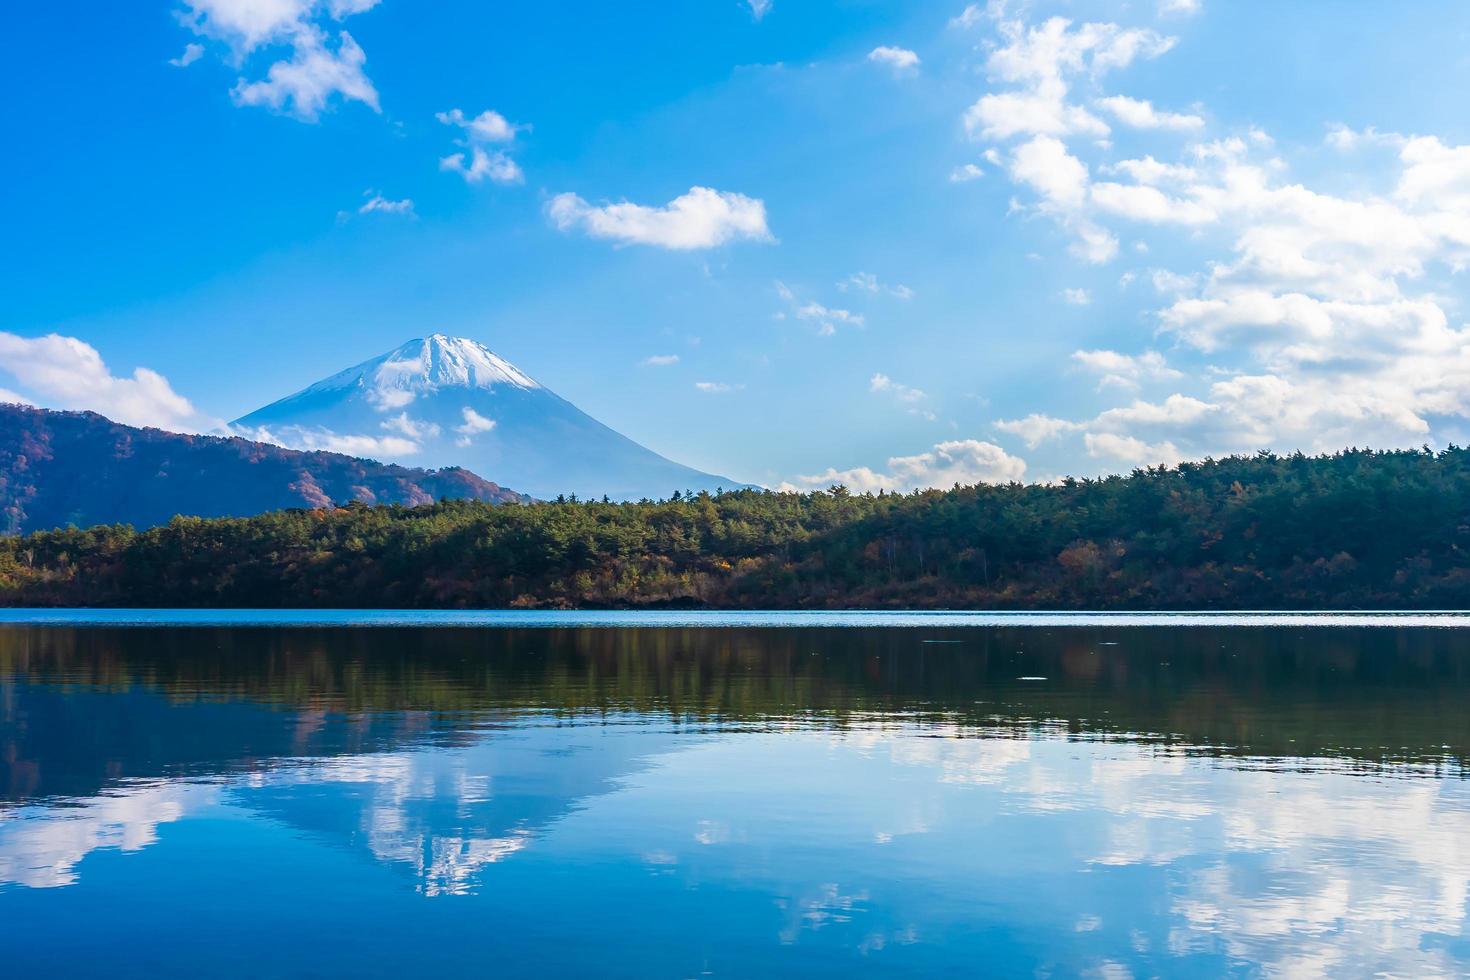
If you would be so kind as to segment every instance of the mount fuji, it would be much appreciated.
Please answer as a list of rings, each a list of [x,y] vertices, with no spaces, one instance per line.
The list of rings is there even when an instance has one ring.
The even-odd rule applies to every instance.
[[[745,486],[737,481],[699,471],[667,459],[602,424],[475,341],[437,334],[410,342],[237,419],[230,427],[236,435],[298,449],[326,450],[426,467],[460,466],[540,499],[573,493],[585,498],[662,499],[676,491],[734,489]]]

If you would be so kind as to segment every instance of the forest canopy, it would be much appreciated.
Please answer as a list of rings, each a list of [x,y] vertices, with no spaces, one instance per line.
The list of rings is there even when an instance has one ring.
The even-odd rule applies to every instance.
[[[1444,450],[1348,451],[1326,456],[1257,454],[1046,485],[983,485],[900,494],[859,495],[839,486],[813,494],[750,490],[627,503],[563,500],[515,505],[456,499],[417,507],[351,505],[334,509],[277,511],[250,518],[178,518],[142,532],[120,525],[50,531],[0,539],[0,602],[14,606],[410,607],[1029,608],[1454,608],[1470,602],[1470,449]]]

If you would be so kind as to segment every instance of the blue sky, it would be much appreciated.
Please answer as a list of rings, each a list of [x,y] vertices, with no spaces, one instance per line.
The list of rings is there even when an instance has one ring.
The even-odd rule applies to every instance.
[[[757,17],[749,3],[499,5],[395,0],[188,0],[75,9],[27,4],[0,41],[8,151],[0,160],[6,219],[0,243],[0,386],[39,405],[93,408],[125,421],[204,430],[411,338],[441,331],[476,338],[608,424],[685,463],[765,484],[885,487],[1098,473],[1225,452],[1463,443],[1470,413],[1470,349],[1460,269],[1470,255],[1469,10],[1458,4],[1148,2],[964,4],[771,0]]]

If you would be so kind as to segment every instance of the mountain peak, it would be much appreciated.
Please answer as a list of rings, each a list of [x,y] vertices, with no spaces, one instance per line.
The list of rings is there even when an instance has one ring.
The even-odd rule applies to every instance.
[[[350,368],[313,385],[299,394],[308,395],[343,389],[362,390],[370,401],[384,409],[406,405],[419,395],[447,388],[471,388],[488,389],[504,386],[527,391],[542,388],[540,384],[509,362],[473,339],[437,334],[409,341],[391,351]]]
[[[664,498],[676,490],[737,488],[738,482],[692,469],[662,456],[605,426],[474,340],[435,334],[411,341],[236,420],[233,431],[258,439],[301,448],[333,448],[432,467],[461,466],[541,498],[571,492],[585,497]]]
[[[374,381],[396,387],[404,387],[399,381],[435,386],[488,388],[502,384],[524,389],[539,388],[539,384],[512,364],[474,340],[435,333],[426,338],[412,340],[377,360]]]

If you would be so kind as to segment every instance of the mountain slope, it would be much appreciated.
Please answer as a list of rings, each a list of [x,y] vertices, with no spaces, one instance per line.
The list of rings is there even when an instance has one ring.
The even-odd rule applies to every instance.
[[[621,499],[666,498],[676,491],[740,488],[738,481],[693,470],[655,453],[597,421],[473,340],[436,335],[410,342],[236,420],[231,427],[243,436],[300,448],[344,448],[377,458],[391,458],[428,466],[464,466],[542,499],[564,494]]]
[[[0,532],[11,534],[74,524],[130,523],[140,528],[165,523],[177,514],[206,517],[248,516],[283,508],[320,508],[352,502],[419,505],[445,497],[516,503],[524,497],[461,469],[430,471],[400,467],[328,452],[300,452],[238,438],[186,435],[120,425],[94,413],[56,412],[16,405],[0,405]]]

